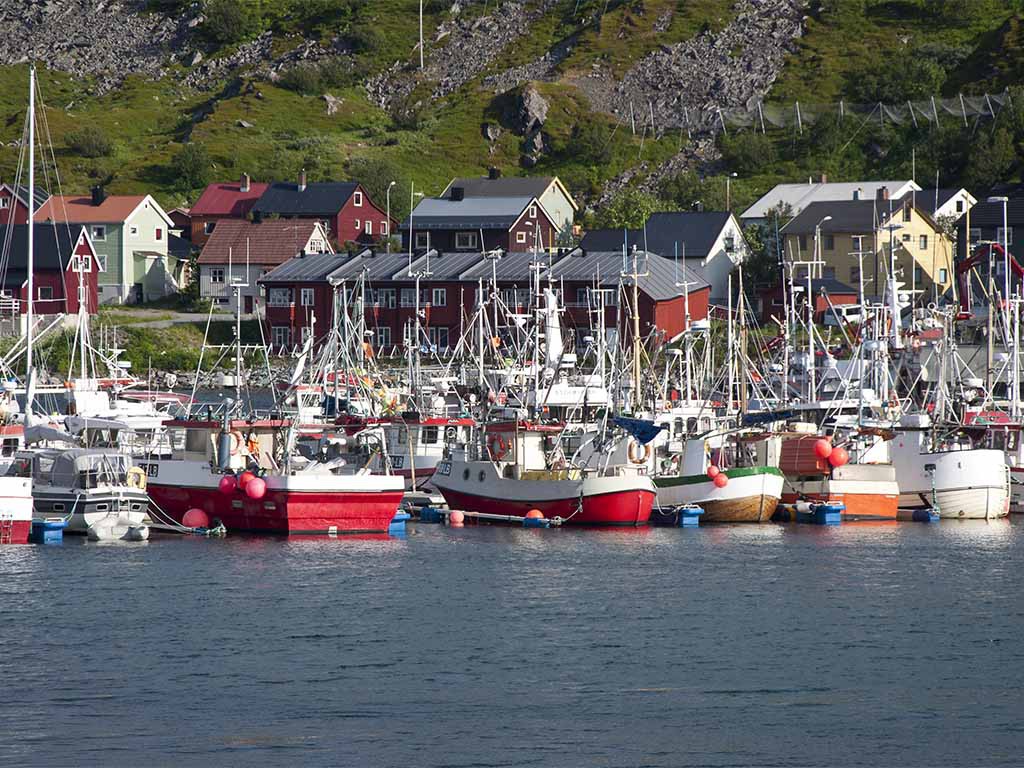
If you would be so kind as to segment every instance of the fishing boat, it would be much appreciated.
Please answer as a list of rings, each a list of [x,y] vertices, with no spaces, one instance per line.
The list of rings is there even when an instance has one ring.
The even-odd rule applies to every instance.
[[[32,478],[10,474],[0,477],[0,544],[24,544],[28,542],[33,515]]]
[[[183,525],[185,516],[192,509],[202,510],[210,520],[219,519],[229,530],[269,534],[386,533],[403,495],[403,478],[375,473],[368,468],[350,465],[342,458],[305,457],[296,448],[298,429],[292,421],[279,419],[231,419],[226,416],[220,421],[185,419],[168,421],[165,425],[167,439],[161,451],[139,457],[139,465],[145,468],[150,496],[160,511]]]
[[[491,422],[480,433],[481,441],[455,449],[451,458],[440,462],[432,481],[452,509],[499,515],[524,516],[532,510],[538,510],[547,518],[560,518],[564,524],[599,526],[636,526],[648,524],[655,496],[655,488],[644,467],[639,465],[575,466],[566,459],[558,438],[563,428],[559,425],[519,421]]]

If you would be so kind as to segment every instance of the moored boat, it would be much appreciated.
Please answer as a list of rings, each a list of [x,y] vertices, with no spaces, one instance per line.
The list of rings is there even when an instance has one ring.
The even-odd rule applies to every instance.
[[[32,486],[31,478],[13,475],[0,476],[0,544],[24,544],[28,542],[33,517]]]

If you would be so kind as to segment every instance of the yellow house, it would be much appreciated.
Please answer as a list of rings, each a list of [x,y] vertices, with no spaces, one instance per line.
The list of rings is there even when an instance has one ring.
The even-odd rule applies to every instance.
[[[894,255],[897,280],[903,283],[903,290],[917,291],[917,301],[932,301],[950,288],[953,280],[953,243],[926,211],[913,205],[910,199],[892,200],[880,197],[873,200],[822,201],[810,204],[782,229],[785,261],[797,264],[797,274],[807,274],[800,262],[821,262],[815,269],[815,275],[838,280],[858,290],[862,280],[865,295],[882,295]]]

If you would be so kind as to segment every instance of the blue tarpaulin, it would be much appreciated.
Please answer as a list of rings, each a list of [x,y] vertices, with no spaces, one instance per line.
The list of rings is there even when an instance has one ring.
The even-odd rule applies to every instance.
[[[663,425],[657,425],[650,421],[630,418],[626,417],[613,417],[612,422],[623,429],[636,439],[640,444],[646,444],[653,440],[661,430],[667,428]]]

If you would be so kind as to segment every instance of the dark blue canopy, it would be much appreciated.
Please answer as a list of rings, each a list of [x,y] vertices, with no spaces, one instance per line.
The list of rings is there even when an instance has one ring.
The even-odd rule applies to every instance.
[[[637,440],[640,444],[646,444],[653,440],[661,430],[666,428],[665,425],[657,425],[650,421],[618,416],[612,418],[614,424],[622,428]]]

